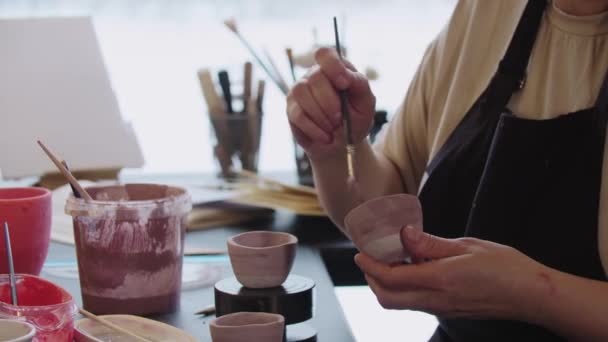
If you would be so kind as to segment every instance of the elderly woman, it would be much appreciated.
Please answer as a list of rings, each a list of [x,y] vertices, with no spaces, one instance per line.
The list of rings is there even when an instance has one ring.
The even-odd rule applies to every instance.
[[[342,63],[332,49],[321,49],[316,53],[317,67],[293,88],[288,98],[288,115],[294,134],[311,159],[321,200],[334,222],[342,227],[345,215],[356,203],[354,189],[347,182],[338,90],[347,90],[357,152],[355,165],[359,189],[365,198],[403,192],[418,194],[424,210],[424,234],[407,226],[402,229],[402,244],[421,262],[394,266],[384,265],[361,253],[355,258],[380,302],[385,308],[422,310],[438,315],[440,324],[433,341],[519,341],[608,340],[608,182],[605,143],[608,114],[608,0],[460,0],[449,23],[429,47],[399,111],[395,115],[382,141],[372,148],[366,139],[376,104],[367,81],[349,62]]]

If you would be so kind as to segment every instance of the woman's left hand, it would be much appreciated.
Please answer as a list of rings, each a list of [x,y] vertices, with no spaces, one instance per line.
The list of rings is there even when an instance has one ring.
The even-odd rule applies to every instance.
[[[423,311],[444,317],[491,318],[529,320],[538,312],[539,300],[537,295],[551,285],[550,275],[551,269],[535,261],[513,248],[487,241],[472,238],[444,239],[419,231],[411,227],[405,227],[401,232],[402,243],[416,260],[432,260],[421,263],[390,266],[379,262],[364,254],[358,254],[355,258],[356,263],[363,271],[372,290],[383,307],[389,309],[407,309]]]

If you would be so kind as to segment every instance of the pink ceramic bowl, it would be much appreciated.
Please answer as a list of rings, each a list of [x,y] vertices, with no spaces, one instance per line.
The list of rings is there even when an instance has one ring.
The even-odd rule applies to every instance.
[[[373,199],[362,204],[351,210],[345,218],[345,229],[347,234],[352,240],[357,248],[375,259],[389,264],[402,263],[409,255],[402,245],[400,235],[402,227],[409,225],[421,230],[423,229],[423,218],[421,204],[416,196],[404,194],[398,194]]]
[[[213,342],[232,342],[253,341],[276,342],[282,342],[283,340],[285,321],[283,315],[259,312],[240,312],[219,317],[210,322],[210,331]]]
[[[233,270],[238,281],[246,287],[253,288],[267,288],[280,286],[285,281],[291,270],[295,258],[298,239],[291,234],[279,232],[259,231],[253,231],[236,235],[227,240],[228,251]]]

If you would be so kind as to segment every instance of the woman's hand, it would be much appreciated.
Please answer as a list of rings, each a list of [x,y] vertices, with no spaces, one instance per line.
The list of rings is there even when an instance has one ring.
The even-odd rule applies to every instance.
[[[375,98],[371,91],[368,80],[348,62],[342,62],[334,49],[326,48],[321,48],[315,52],[315,58],[318,65],[314,67],[309,74],[294,85],[288,95],[287,102],[288,119],[297,142],[303,147],[311,159],[319,159],[344,155],[344,134],[340,102],[338,91],[342,90],[347,91],[351,118],[353,139],[355,144],[362,141],[367,135],[371,126],[375,111]]]
[[[415,259],[431,261],[417,264],[390,266],[377,262],[365,254],[357,254],[355,261],[365,274],[369,284],[382,306],[388,309],[409,309],[423,311],[443,317],[494,318],[502,319],[533,320],[539,310],[535,295],[551,286],[549,274],[551,270],[514,249],[510,247],[478,239],[466,238],[452,240],[440,238],[417,230],[411,227],[405,227],[401,233],[402,243]]]

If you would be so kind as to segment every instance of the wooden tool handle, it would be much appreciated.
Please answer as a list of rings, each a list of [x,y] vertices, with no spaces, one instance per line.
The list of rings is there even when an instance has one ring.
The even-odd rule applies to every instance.
[[[246,62],[244,66],[243,92],[243,112],[247,113],[248,112],[248,108],[249,100],[251,96],[252,80],[252,63],[250,62]]]
[[[198,71],[198,76],[200,84],[203,94],[205,100],[207,104],[208,110],[211,116],[218,115],[226,111],[225,106],[216,89],[210,71],[207,69],[203,69]]]
[[[39,140],[37,142],[39,145],[47,155],[60,171],[72,186],[74,186],[86,201],[93,201],[92,197],[84,190],[69,170],[67,170],[55,155]]]
[[[265,81],[263,80],[259,80],[257,90],[257,107],[258,113],[262,114],[263,112],[263,103],[265,92]]]
[[[79,312],[84,316],[97,322],[117,332],[119,332],[135,339],[139,341],[146,342],[154,342],[146,338],[138,335],[111,322],[101,317],[95,315],[85,310],[86,309],[79,308]]]

